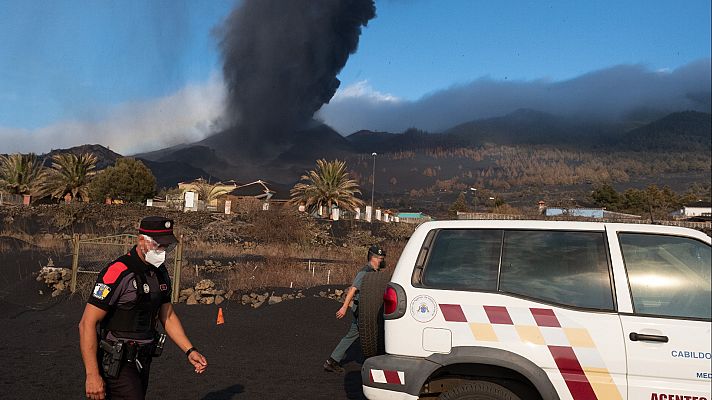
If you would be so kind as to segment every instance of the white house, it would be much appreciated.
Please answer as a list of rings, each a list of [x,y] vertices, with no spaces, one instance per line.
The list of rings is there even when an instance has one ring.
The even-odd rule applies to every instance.
[[[678,210],[673,213],[674,216],[679,218],[700,217],[712,217],[712,203],[706,202],[698,202],[692,204],[684,205],[682,209]]]

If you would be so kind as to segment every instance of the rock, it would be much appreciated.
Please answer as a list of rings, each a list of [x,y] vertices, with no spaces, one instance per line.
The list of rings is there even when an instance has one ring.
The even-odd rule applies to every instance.
[[[188,305],[193,305],[198,304],[198,302],[195,296],[195,294],[191,295],[187,298],[186,303]]]
[[[257,294],[253,292],[252,294],[251,292],[249,296],[253,299],[257,298]]]
[[[200,299],[200,303],[203,304],[213,304],[215,300],[215,298],[213,297],[204,297]]]
[[[205,290],[201,290],[198,292],[202,295],[206,296],[214,296],[218,294],[218,291],[214,289],[207,289]]]
[[[334,292],[334,294],[337,296],[341,296],[344,292],[343,290],[337,289]]]
[[[242,295],[242,303],[245,304],[249,302],[250,302],[251,298],[249,295]]]
[[[202,280],[196,284],[195,289],[196,291],[212,289],[215,285],[214,282],[209,279],[204,279]]]
[[[54,287],[56,291],[60,291],[60,292],[66,289],[65,283],[62,281],[58,283],[54,286]]]
[[[228,299],[232,298],[232,297],[234,293],[234,291],[232,290],[230,290],[226,293],[225,298]]]
[[[326,292],[322,291],[319,292],[319,297],[324,297],[328,294]]]
[[[61,291],[57,290],[54,290],[51,295],[53,297],[55,297],[61,294]]]
[[[256,300],[259,302],[264,302],[268,297],[269,296],[263,295],[258,295]]]
[[[54,267],[54,263],[51,257],[49,259],[48,257],[48,261],[46,266],[49,267]]]
[[[214,303],[217,305],[221,304],[225,300],[225,298],[219,295],[215,297]]]
[[[280,296],[271,296],[269,299],[268,304],[271,305],[279,303],[283,301],[283,298]]]
[[[215,291],[214,295],[218,295],[222,296],[227,292],[224,290],[215,290],[214,293]]]
[[[188,288],[180,291],[180,296],[185,296],[187,297],[193,294],[196,291],[192,288]]]
[[[263,295],[266,299],[267,298],[270,296],[269,292],[264,292]]]
[[[264,304],[264,301],[259,301],[252,304],[252,306],[253,308],[257,308]]]

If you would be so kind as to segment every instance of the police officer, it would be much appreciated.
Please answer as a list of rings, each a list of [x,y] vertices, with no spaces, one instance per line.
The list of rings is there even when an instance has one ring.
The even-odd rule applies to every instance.
[[[146,217],[141,221],[137,243],[130,251],[110,264],[100,272],[79,324],[81,352],[86,372],[85,392],[88,399],[144,399],[148,385],[149,371],[152,358],[160,354],[166,336],[157,332],[157,322],[161,322],[167,334],[185,354],[196,373],[203,373],[207,366],[207,361],[192,344],[186,335],[182,325],[171,304],[171,282],[164,264],[166,252],[177,242],[173,232],[173,221],[165,217]]]
[[[325,371],[341,373],[344,371],[340,364],[344,357],[347,350],[359,337],[358,324],[358,315],[359,291],[365,275],[371,272],[375,272],[385,268],[385,261],[386,252],[380,247],[375,245],[368,248],[367,264],[357,273],[351,286],[347,292],[346,298],[342,306],[336,313],[336,318],[340,319],[345,316],[353,299],[353,305],[352,309],[353,315],[352,323],[348,331],[338,344],[324,364],[323,367]]]

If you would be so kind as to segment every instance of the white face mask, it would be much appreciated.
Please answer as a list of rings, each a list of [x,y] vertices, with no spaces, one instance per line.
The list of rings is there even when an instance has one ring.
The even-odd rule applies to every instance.
[[[159,267],[161,265],[165,262],[165,251],[162,251],[150,250],[145,253],[145,261],[155,267]]]

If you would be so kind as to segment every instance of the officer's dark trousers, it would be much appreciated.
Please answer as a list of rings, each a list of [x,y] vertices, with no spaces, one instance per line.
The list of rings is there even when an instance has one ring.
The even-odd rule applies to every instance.
[[[114,400],[144,400],[148,385],[151,358],[142,363],[143,368],[139,374],[135,364],[131,363],[124,363],[117,378],[105,378],[106,385],[107,399]]]

